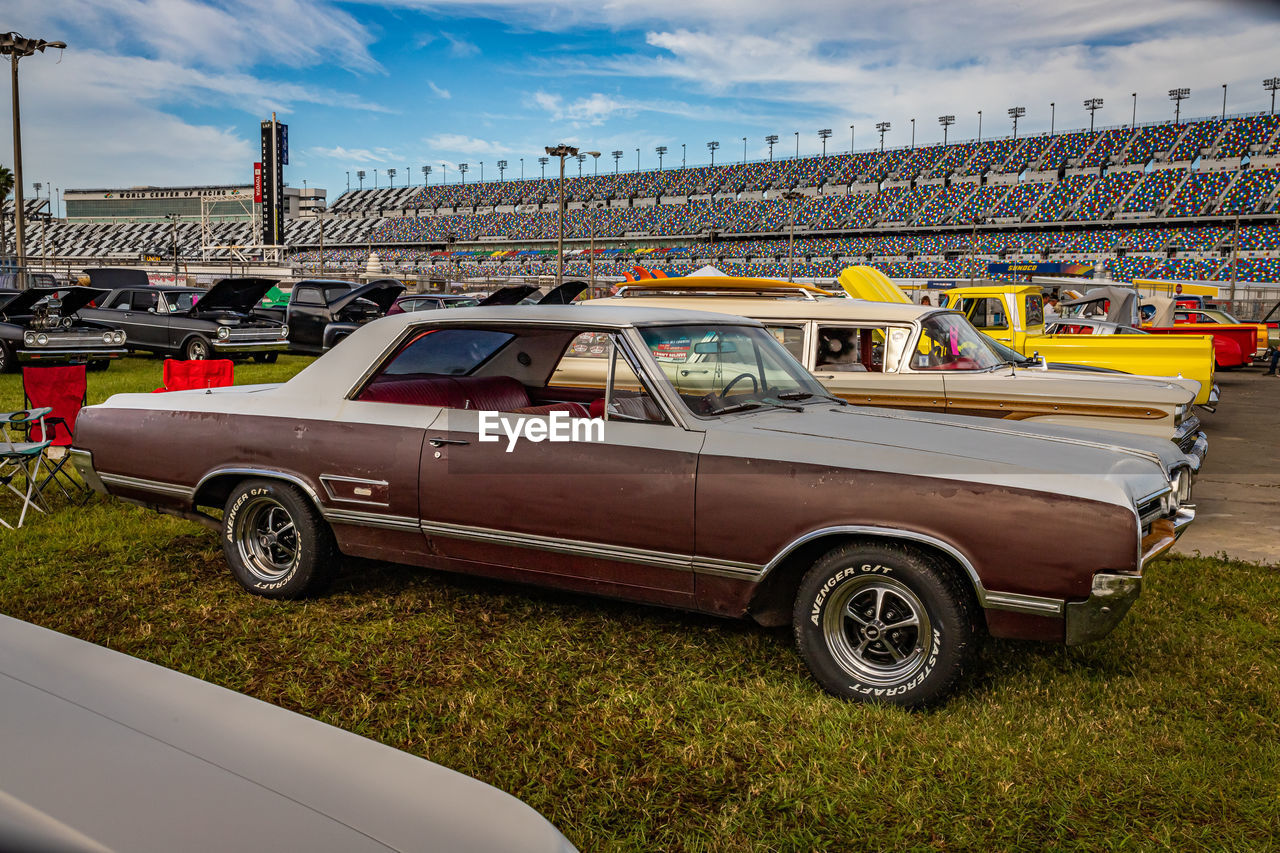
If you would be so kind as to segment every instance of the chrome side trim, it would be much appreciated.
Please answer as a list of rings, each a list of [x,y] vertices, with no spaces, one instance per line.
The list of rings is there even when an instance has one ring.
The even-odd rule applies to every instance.
[[[389,487],[388,481],[359,478],[328,474],[321,474],[318,478],[324,488],[329,499],[333,501],[337,501],[374,506],[386,506],[386,502],[371,500],[362,500],[355,498],[342,497],[335,494],[330,484],[332,482],[342,482],[368,486],[376,486]]]
[[[309,484],[296,475],[276,470],[260,468],[240,467],[223,467],[207,472],[198,482],[190,495],[193,499],[211,479],[224,475],[233,474],[284,480],[302,489],[313,501],[317,506],[323,509],[319,496]]]
[[[758,582],[762,576],[763,567],[758,564],[693,556],[693,569],[695,573],[753,582]]]
[[[462,525],[422,521],[419,527],[428,535],[473,541],[601,559],[635,563],[680,571],[693,571],[693,558],[689,555],[543,536]]]
[[[987,590],[982,583],[971,561],[959,550],[945,541],[929,535],[903,529],[858,525],[848,525],[824,528],[807,533],[788,544],[766,565],[759,579],[763,579],[798,547],[815,539],[834,534],[854,534],[890,539],[904,539],[930,545],[950,555],[962,566],[974,589],[981,607],[1044,616],[1062,615],[1065,601],[1061,599]]]
[[[115,474],[101,473],[98,476],[103,483],[116,486],[184,498],[190,500],[195,492],[189,487],[166,482]]]
[[[357,511],[344,509],[322,508],[321,513],[325,520],[331,523],[356,525],[401,531],[419,531],[419,520],[415,518]]]
[[[93,467],[92,453],[87,450],[72,447],[69,451],[71,462],[84,483],[96,492],[103,494],[108,493],[104,484]]]

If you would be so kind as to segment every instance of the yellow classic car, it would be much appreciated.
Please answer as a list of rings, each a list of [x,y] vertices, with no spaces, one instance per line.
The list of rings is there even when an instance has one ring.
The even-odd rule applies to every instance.
[[[1040,286],[991,283],[947,290],[940,294],[941,304],[962,312],[974,326],[991,337],[1026,355],[1037,353],[1047,361],[1096,366],[1140,375],[1174,377],[1197,380],[1200,386],[1195,402],[1201,404],[1211,403],[1215,365],[1213,339],[1208,336],[1115,335],[1102,337],[1086,335],[1045,335],[1043,303]]]
[[[958,312],[935,307],[823,297],[826,291],[768,279],[671,279],[624,287],[619,295],[592,303],[617,303],[721,312],[757,319],[836,396],[856,404],[1061,424],[1161,436],[1175,441],[1182,450],[1202,459],[1208,444],[1191,406],[1201,387],[1195,380],[1131,376],[1107,372],[1069,371],[1011,365]],[[705,391],[721,393],[724,378],[699,369],[696,358],[682,362],[682,381],[689,386],[706,383]],[[590,362],[590,342],[583,341],[581,363],[566,358],[562,381],[581,382],[601,369]]]

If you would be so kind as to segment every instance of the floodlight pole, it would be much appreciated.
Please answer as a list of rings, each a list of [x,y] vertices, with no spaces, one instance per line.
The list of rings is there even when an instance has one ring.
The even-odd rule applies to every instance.
[[[545,146],[547,155],[559,158],[558,226],[557,249],[557,270],[555,283],[557,287],[563,284],[564,262],[564,227],[565,205],[564,184],[565,158],[569,156],[577,156],[579,149],[562,143],[556,146]]]
[[[944,149],[947,145],[948,131],[950,126],[954,124],[956,119],[954,115],[944,115],[938,117],[938,122],[944,127]]]
[[[1083,104],[1084,108],[1090,112],[1090,134],[1094,129],[1094,115],[1097,109],[1102,107],[1104,103],[1104,99],[1100,97],[1095,97],[1084,100]]]
[[[1275,111],[1275,98],[1277,89],[1280,89],[1280,77],[1273,77],[1263,81],[1264,90],[1269,91],[1271,96],[1270,114],[1274,115]]]

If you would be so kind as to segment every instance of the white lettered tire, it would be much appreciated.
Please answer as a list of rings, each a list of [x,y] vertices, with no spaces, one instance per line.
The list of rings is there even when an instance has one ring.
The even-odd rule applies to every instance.
[[[821,558],[800,581],[792,617],[797,650],[816,681],[831,694],[846,699],[893,704],[911,708],[937,703],[951,691],[973,658],[980,635],[975,604],[965,585],[939,562],[914,548],[891,543],[859,543],[838,547]]]
[[[238,484],[225,503],[221,538],[224,554],[235,578],[249,592],[270,598],[295,599],[317,591],[328,578],[338,556],[332,532],[308,499],[295,485],[273,480],[249,480]]]

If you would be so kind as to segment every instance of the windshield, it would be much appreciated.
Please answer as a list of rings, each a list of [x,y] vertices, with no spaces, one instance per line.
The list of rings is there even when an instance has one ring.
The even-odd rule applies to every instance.
[[[189,292],[166,292],[164,295],[170,312],[185,312],[190,310],[194,306],[197,301],[196,294]]]
[[[915,370],[977,370],[993,368],[1005,363],[1007,359],[996,354],[990,346],[990,340],[970,324],[962,315],[952,312],[940,312],[928,316],[921,323],[922,329],[916,348],[912,354],[911,368]]]
[[[698,415],[716,415],[768,406],[796,407],[798,401],[813,399],[830,400],[830,395],[776,339],[763,328],[731,325],[685,325],[641,328],[640,332],[652,356],[691,412]]]

